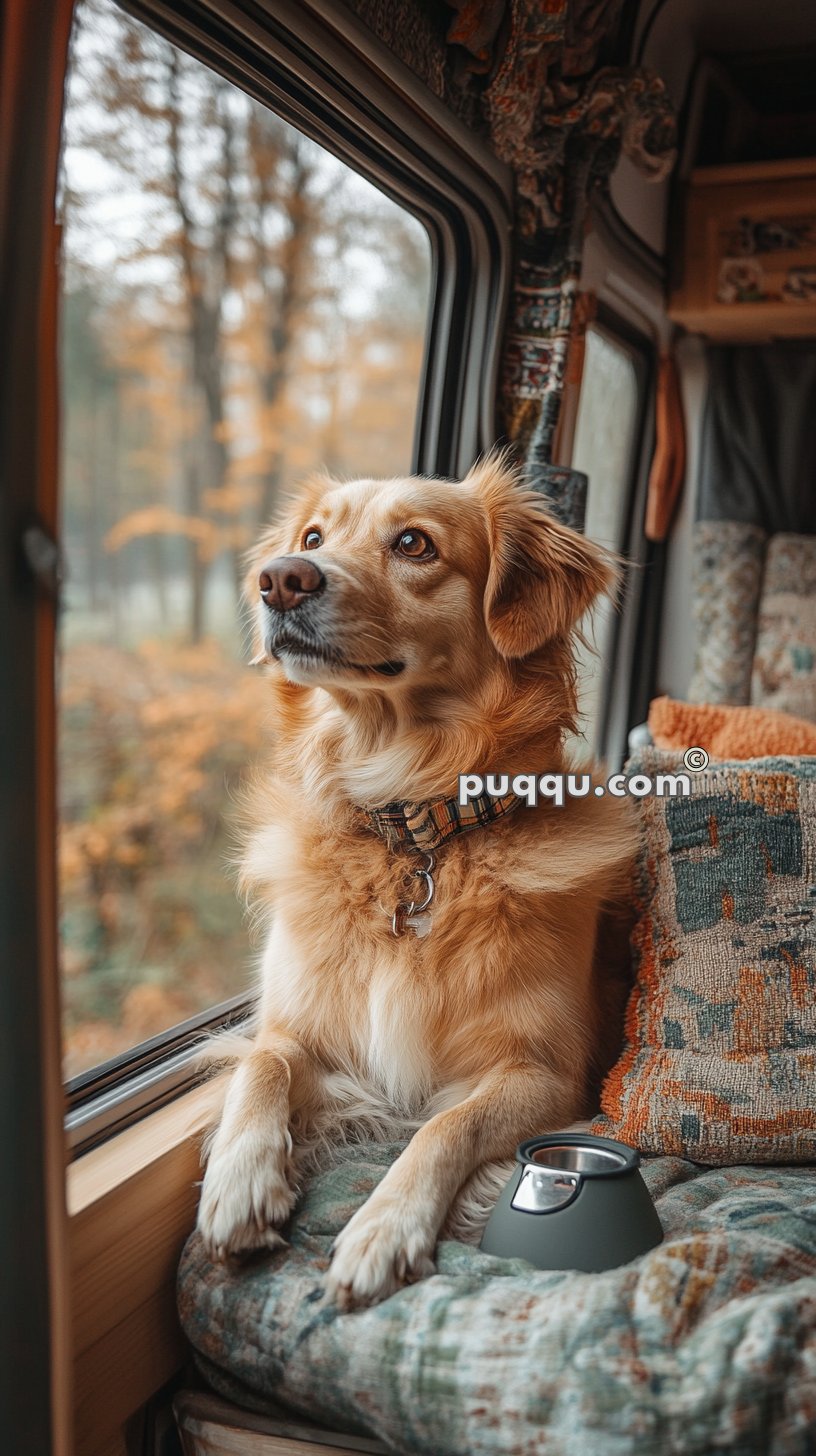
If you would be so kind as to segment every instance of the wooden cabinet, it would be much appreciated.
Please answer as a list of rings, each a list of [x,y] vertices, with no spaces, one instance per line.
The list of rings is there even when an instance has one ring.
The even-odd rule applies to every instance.
[[[674,260],[675,285],[669,299],[669,317],[689,330],[720,341],[759,341],[774,337],[816,336],[816,159],[797,160],[715,166],[693,170],[686,186],[682,230]]]

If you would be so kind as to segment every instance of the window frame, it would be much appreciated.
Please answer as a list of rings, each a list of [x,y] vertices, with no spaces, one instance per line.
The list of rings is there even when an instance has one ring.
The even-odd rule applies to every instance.
[[[213,1031],[249,1030],[254,1000],[250,993],[242,993],[201,1012],[66,1081],[65,1088],[67,1107],[65,1126],[67,1144],[73,1158],[90,1150],[130,1125],[140,1117],[158,1109],[200,1080],[203,1074],[198,1068],[199,1053]]]
[[[617,611],[612,618],[609,651],[609,665],[600,696],[593,751],[612,771],[621,765],[625,756],[633,700],[631,687],[643,631],[643,614],[647,603],[644,588],[644,567],[648,562],[648,544],[644,532],[646,490],[653,443],[652,421],[656,356],[656,342],[600,300],[589,327],[604,336],[630,359],[635,373],[637,397],[628,464],[628,480],[623,504],[621,538],[616,548],[626,560]]]
[[[115,0],[121,9],[227,79],[334,154],[424,223],[431,245],[431,299],[417,407],[412,469],[419,474],[458,477],[495,441],[494,413],[502,330],[510,288],[512,213],[512,173],[355,15],[334,0],[197,0]],[[203,1039],[216,1028],[248,1026],[255,1001],[249,991],[166,1030],[66,1083],[66,1135],[74,1158],[186,1091],[201,1078],[196,1056]]]

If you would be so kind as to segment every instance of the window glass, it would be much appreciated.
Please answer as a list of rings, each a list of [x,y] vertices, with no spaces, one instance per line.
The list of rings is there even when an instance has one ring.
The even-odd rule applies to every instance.
[[[623,548],[637,428],[639,395],[637,370],[629,351],[606,333],[590,326],[586,334],[586,349],[572,453],[572,465],[589,477],[585,531],[587,536],[619,553]],[[581,731],[590,747],[595,748],[605,691],[613,666],[611,661],[616,608],[606,599],[597,606],[586,632],[594,650],[579,648]]]
[[[86,0],[77,10],[67,91],[62,164],[63,274],[61,329],[62,429],[62,527],[68,574],[59,655],[60,906],[66,1075],[76,1074],[249,986],[252,952],[230,871],[231,812],[240,775],[263,747],[264,680],[247,666],[239,597],[243,553],[273,512],[279,495],[315,466],[343,474],[390,475],[409,471],[430,290],[429,237],[417,220],[320,146],[105,0]]]

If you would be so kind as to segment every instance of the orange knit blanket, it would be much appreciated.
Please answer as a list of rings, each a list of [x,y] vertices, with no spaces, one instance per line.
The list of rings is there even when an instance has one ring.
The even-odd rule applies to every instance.
[[[757,706],[735,706],[687,703],[663,696],[651,701],[648,718],[648,725],[656,747],[681,750],[693,746],[703,747],[714,760],[737,759],[783,755],[816,755],[816,724],[780,711]]]

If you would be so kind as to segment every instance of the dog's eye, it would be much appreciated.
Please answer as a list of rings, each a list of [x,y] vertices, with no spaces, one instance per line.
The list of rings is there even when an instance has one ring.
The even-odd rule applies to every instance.
[[[323,542],[323,537],[321,531],[316,528],[309,528],[304,534],[302,541],[302,550],[313,550],[318,548]]]
[[[425,533],[418,530],[411,529],[404,531],[395,543],[395,550],[400,554],[415,560],[422,559],[428,560],[436,556],[436,550],[432,541]]]

